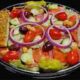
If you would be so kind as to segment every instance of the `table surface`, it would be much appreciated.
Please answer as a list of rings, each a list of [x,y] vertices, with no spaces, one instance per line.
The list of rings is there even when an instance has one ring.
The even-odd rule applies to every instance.
[[[28,77],[27,76],[21,76],[17,74],[15,74],[8,71],[6,69],[3,68],[3,66],[0,65],[0,78],[1,80],[22,80],[23,78],[24,77],[24,80],[33,80],[33,79],[31,79]],[[72,7],[72,8],[75,8],[77,10],[80,11],[80,9],[79,6],[80,4],[79,3],[78,0],[54,0],[54,1],[53,0],[47,0],[47,1],[51,1],[62,4]],[[52,79],[52,80],[80,80],[80,68],[77,69],[78,69],[71,73],[71,74],[69,74],[68,76],[62,78],[58,78],[58,79]],[[0,9],[4,8],[5,7],[13,4],[12,4],[19,3],[19,2],[27,1],[27,0],[2,0],[0,1]],[[75,3],[77,3],[75,4]],[[76,5],[77,4],[77,5]],[[34,79],[35,80],[35,79]]]

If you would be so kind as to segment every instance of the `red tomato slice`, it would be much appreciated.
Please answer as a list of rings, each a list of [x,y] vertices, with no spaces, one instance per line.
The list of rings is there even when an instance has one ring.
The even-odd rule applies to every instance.
[[[54,16],[58,19],[63,21],[67,19],[67,14],[64,12],[62,12],[57,14]]]
[[[9,62],[11,60],[19,59],[19,55],[20,56],[18,52],[16,51],[9,51],[3,56],[2,60],[6,62]]]
[[[30,42],[36,37],[34,36],[37,34],[33,33],[35,32],[29,31],[25,34],[24,38],[24,42],[27,42],[25,43]]]
[[[52,38],[58,40],[56,39],[61,39],[62,36],[61,31],[53,29],[52,30],[51,28],[49,33],[51,37]]]
[[[10,16],[13,18],[21,16],[20,15],[21,9],[13,9],[10,14]]]
[[[77,64],[79,61],[79,57],[78,50],[74,50],[68,53],[67,54],[66,59],[68,64],[73,65]]]

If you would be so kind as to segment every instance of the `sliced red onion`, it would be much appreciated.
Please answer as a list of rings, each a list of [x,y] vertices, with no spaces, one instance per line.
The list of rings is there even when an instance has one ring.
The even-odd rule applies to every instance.
[[[20,25],[19,26],[19,27],[16,27],[18,28],[21,26],[27,25],[40,26],[40,27],[42,30],[43,31],[43,35],[41,39],[34,42],[30,42],[26,43],[22,42],[24,43],[14,40],[13,35],[13,33],[16,28],[12,28],[14,29],[11,29],[10,33],[10,37],[11,41],[21,46],[32,46],[36,45],[40,43],[44,40],[45,36],[45,32],[43,26],[42,28],[39,24],[33,23],[24,23]]]
[[[73,30],[77,29],[80,23],[80,21],[77,14],[76,15],[76,22],[74,26],[70,28],[66,28],[70,31],[74,31]],[[55,15],[59,13],[62,13],[60,12],[56,13],[54,16],[53,14],[50,20],[52,25],[54,25],[54,20],[55,22],[54,17]],[[60,30],[64,31],[64,29],[65,25],[64,27],[62,26],[56,27],[58,26],[53,26],[56,28]]]
[[[36,6],[39,7],[44,10],[46,14],[44,18],[43,16],[43,19],[41,21],[37,22],[34,22],[30,21],[27,17],[26,19],[25,13],[27,16],[27,12],[26,12],[22,10],[21,15],[22,20],[25,22],[29,22],[39,24],[41,24],[47,21],[49,17],[48,11],[43,7],[41,6]]]
[[[61,48],[66,48],[70,46],[72,42],[72,37],[68,29],[64,27],[66,33],[68,33],[70,41],[69,42],[67,45],[63,45],[59,43],[52,39],[49,33],[50,29],[54,28],[53,27],[53,25],[51,26],[47,29],[46,36],[49,41],[54,45]]]

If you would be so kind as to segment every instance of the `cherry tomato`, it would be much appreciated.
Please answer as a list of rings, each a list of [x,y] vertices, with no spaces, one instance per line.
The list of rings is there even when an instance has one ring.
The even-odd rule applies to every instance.
[[[67,14],[64,12],[62,12],[57,14],[54,16],[58,19],[63,21],[67,19]]]
[[[35,36],[36,34],[32,31],[28,31],[25,35],[24,38],[24,42],[27,42],[25,43],[30,42],[35,38]]]
[[[58,40],[56,39],[61,39],[62,36],[61,31],[53,29],[52,30],[51,28],[49,33],[51,37],[52,38]]]
[[[21,9],[13,9],[10,14],[11,17],[14,18],[20,16]]]
[[[10,60],[19,59],[19,53],[16,51],[9,51],[3,56],[2,60],[6,62],[9,62]]]
[[[72,51],[68,53],[67,52],[66,59],[66,60],[68,64],[73,65],[77,64],[79,60],[79,57],[78,50],[74,50]]]

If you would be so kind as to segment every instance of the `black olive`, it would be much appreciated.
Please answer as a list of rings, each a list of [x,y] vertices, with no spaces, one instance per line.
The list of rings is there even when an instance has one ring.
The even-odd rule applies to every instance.
[[[26,27],[22,26],[20,26],[19,30],[21,34],[25,34],[29,31],[28,30]]]
[[[18,45],[11,45],[10,47],[9,45],[9,50],[14,51],[12,50],[17,51],[20,49],[20,46]]]
[[[46,42],[43,46],[42,50],[46,52],[52,50],[53,49],[53,45],[48,41],[49,42]]]
[[[25,12],[25,15],[28,19],[31,15],[32,16],[34,15],[30,12]]]

